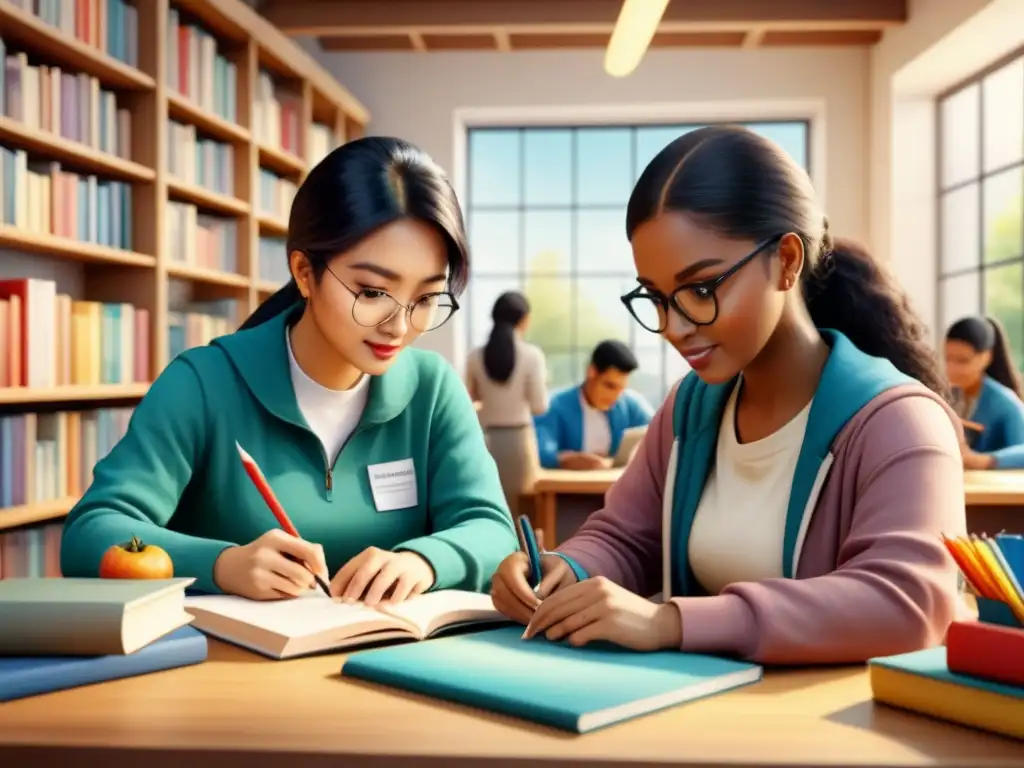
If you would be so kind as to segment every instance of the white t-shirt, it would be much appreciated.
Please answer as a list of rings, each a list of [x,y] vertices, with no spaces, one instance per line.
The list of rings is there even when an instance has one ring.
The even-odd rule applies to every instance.
[[[611,433],[607,413],[594,408],[588,404],[581,389],[579,394],[583,417],[583,430],[582,451],[586,453],[592,453],[602,456],[607,456],[610,450],[611,442]]]
[[[689,537],[688,554],[690,566],[701,585],[713,596],[729,584],[783,577],[782,562],[785,525],[792,483],[808,420],[810,403],[789,422],[767,437],[745,444],[739,443],[736,436],[735,419],[736,399],[741,388],[736,385],[724,410],[718,434],[715,465],[707,480]]]
[[[364,373],[354,387],[348,390],[335,390],[324,387],[307,376],[299,366],[294,356],[290,342],[290,333],[286,330],[286,342],[288,351],[291,377],[299,409],[311,429],[319,438],[331,466],[345,443],[359,422],[367,402],[369,376]]]

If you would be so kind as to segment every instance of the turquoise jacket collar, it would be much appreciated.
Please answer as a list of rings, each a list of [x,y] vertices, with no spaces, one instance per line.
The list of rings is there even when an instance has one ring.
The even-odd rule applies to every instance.
[[[819,332],[831,349],[809,412],[807,426],[794,477],[787,512],[783,553],[782,573],[788,578],[795,578],[798,542],[813,513],[812,494],[820,472],[826,471],[832,446],[842,429],[857,412],[883,391],[914,381],[885,359],[871,356],[861,351],[842,332],[824,329]],[[666,492],[673,500],[670,535],[672,562],[670,583],[672,596],[685,596],[693,593],[696,585],[688,564],[688,539],[701,497],[715,457],[718,433],[724,407],[737,379],[721,385],[706,385],[693,374],[684,379],[676,395],[674,417],[677,459],[674,475],[669,477]]]
[[[292,382],[285,334],[301,315],[304,305],[300,303],[258,326],[215,339],[212,344],[222,349],[248,388],[265,409],[277,418],[303,428],[309,428],[299,409]],[[401,353],[384,374],[371,377],[366,406],[359,427],[384,423],[398,416],[410,403],[419,383],[418,369],[406,354]]]

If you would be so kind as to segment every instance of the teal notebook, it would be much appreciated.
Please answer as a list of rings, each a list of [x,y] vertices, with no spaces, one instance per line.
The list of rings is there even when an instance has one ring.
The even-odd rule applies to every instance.
[[[565,730],[582,733],[761,680],[763,672],[759,665],[722,658],[671,651],[643,653],[610,646],[578,648],[537,638],[522,641],[522,626],[498,629],[352,653],[343,666],[342,675],[500,713]]]

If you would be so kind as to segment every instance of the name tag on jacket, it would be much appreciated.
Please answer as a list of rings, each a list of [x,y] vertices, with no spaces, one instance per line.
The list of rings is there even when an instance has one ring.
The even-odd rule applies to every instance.
[[[418,496],[415,469],[413,459],[407,459],[368,466],[369,481],[377,512],[383,512],[418,507]]]

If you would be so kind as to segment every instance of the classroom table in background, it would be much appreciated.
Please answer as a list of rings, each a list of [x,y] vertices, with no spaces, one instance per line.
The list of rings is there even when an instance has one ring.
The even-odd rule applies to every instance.
[[[552,549],[558,545],[557,526],[558,495],[602,495],[616,482],[623,472],[622,468],[609,469],[587,470],[539,469],[533,489],[533,519],[534,527],[543,533],[543,541],[545,548]]]
[[[1024,471],[1002,470],[998,471],[964,471],[965,495],[969,531],[977,533],[1003,531],[1014,533],[1024,533]],[[624,471],[620,469],[582,471],[542,469],[538,474],[533,493],[534,526],[543,533],[545,546],[550,549],[558,545],[557,528],[558,500],[559,495],[604,495]]]
[[[996,471],[965,471],[964,481],[968,531],[975,533],[987,533],[991,534],[1001,531],[1012,533],[1024,533],[1024,470],[998,470]]]
[[[51,764],[88,768],[127,765],[151,768],[281,768],[384,768],[500,768],[565,765],[610,768],[725,766],[926,766],[1019,768],[1024,760],[1024,744],[873,704],[865,667],[767,672],[763,682],[580,736],[339,677],[343,654],[273,662],[211,639],[210,658],[204,664],[8,702],[0,706],[0,765],[16,767]]]

